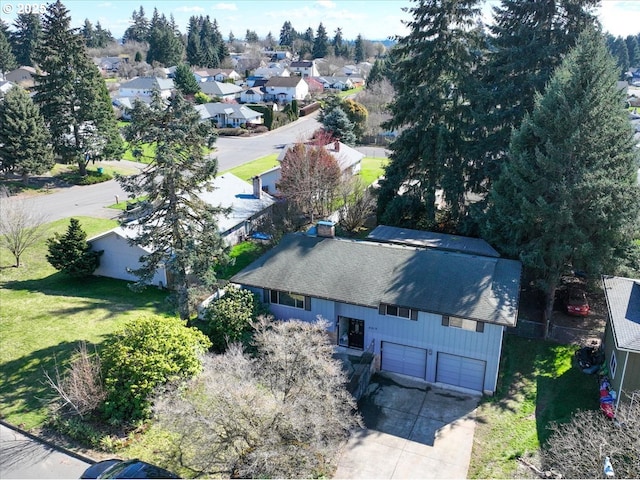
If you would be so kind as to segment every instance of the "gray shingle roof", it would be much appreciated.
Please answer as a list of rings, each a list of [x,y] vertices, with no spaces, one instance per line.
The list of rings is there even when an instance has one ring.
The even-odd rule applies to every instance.
[[[640,352],[640,280],[620,277],[606,276],[603,279],[603,284],[611,325],[617,348],[636,352]]]
[[[141,89],[152,90],[153,88],[157,88],[161,90],[169,90],[174,88],[174,83],[172,79],[165,79],[158,77],[139,77],[122,84],[120,88]]]
[[[353,304],[377,308],[381,302],[429,312],[463,317],[513,327],[517,320],[521,266],[520,262],[498,258],[474,256],[459,253],[344,239],[313,237],[300,234],[289,234],[284,237],[278,245],[233,277],[232,282],[254,287],[273,289]]]
[[[485,241],[481,239],[426,231],[422,231],[381,225],[376,227],[366,238],[372,240],[411,245],[419,247],[427,247],[473,254],[495,257],[500,257],[499,253]]]

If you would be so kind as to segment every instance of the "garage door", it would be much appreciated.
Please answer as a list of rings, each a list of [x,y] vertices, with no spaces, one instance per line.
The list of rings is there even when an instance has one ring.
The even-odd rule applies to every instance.
[[[443,353],[438,353],[436,381],[443,383],[471,389],[479,391],[483,390],[485,367],[486,362],[478,360],[460,356]]]
[[[382,342],[381,349],[381,369],[385,371],[399,373],[424,379],[426,374],[426,365],[427,353],[425,349],[418,348],[387,342]]]

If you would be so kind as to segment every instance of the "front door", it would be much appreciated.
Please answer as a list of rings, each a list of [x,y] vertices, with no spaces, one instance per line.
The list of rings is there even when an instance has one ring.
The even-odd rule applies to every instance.
[[[364,320],[350,318],[349,321],[348,334],[349,348],[364,349]]]

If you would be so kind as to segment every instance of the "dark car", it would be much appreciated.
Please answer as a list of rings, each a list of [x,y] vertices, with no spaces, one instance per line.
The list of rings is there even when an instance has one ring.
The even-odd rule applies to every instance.
[[[160,467],[135,459],[125,461],[117,459],[109,459],[97,463],[88,468],[81,476],[82,479],[132,479],[136,478],[145,479],[174,479],[181,478],[169,471]]]
[[[582,289],[573,287],[569,289],[566,296],[565,303],[566,310],[567,314],[571,315],[580,316],[588,316],[590,309],[586,294]]]

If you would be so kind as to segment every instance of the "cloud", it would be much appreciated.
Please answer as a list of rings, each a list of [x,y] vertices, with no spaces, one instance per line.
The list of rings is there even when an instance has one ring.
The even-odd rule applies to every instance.
[[[186,13],[195,12],[204,12],[205,10],[204,8],[197,6],[182,6],[174,9],[175,12],[188,12]]]
[[[336,7],[336,3],[334,1],[330,0],[317,0],[317,4],[325,8],[329,8],[332,9]]]
[[[237,7],[235,3],[218,3],[213,6],[214,11],[215,10],[221,10],[236,11]]]
[[[109,2],[101,2],[103,3],[99,3],[95,6],[102,8],[108,8],[113,6],[113,3]]]

